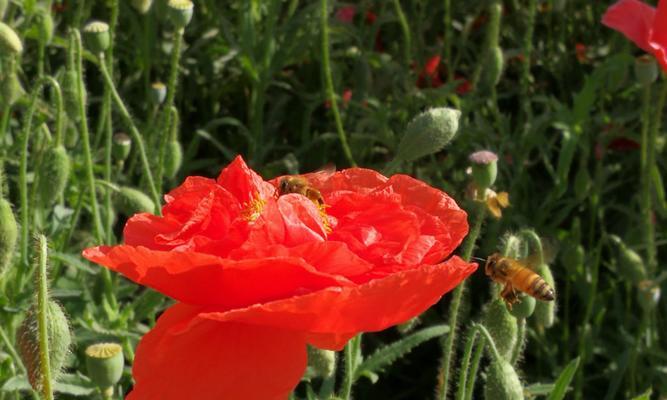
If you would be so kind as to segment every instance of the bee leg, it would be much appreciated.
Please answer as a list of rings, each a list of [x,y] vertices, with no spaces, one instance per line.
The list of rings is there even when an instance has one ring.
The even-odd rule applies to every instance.
[[[501,292],[500,295],[502,297],[509,309],[511,309],[513,304],[517,301],[517,296],[515,291],[513,287],[510,283],[506,283]]]

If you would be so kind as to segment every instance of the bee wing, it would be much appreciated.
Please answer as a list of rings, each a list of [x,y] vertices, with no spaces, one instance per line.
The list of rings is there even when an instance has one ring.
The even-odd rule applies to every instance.
[[[312,173],[315,174],[324,178],[328,177],[332,175],[336,172],[336,168],[335,164],[331,163],[328,163],[323,166],[317,170]]]

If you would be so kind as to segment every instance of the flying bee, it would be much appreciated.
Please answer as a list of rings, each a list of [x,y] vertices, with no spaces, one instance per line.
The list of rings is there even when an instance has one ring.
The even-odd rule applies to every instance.
[[[306,197],[319,206],[324,205],[324,201],[320,191],[313,187],[306,178],[299,176],[288,176],[281,179],[278,186],[278,196],[293,193],[301,194]]]
[[[540,276],[522,262],[511,258],[505,257],[498,253],[488,256],[485,267],[485,274],[494,281],[504,286],[500,295],[510,308],[515,303],[519,301],[517,290],[525,293],[539,300],[546,301],[553,301],[555,298],[555,293],[552,287]]]

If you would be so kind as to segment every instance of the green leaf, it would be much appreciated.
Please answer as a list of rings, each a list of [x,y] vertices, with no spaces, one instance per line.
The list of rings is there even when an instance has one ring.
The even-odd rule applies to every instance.
[[[79,270],[88,274],[94,275],[98,274],[98,270],[91,268],[87,263],[82,260],[80,255],[62,253],[58,252],[50,252],[49,255],[50,258],[56,260],[69,266],[71,266]]]
[[[408,353],[415,347],[424,342],[433,338],[441,336],[451,331],[448,325],[438,325],[432,327],[426,328],[405,337],[387,346],[380,348],[374,353],[362,362],[355,371],[355,380],[362,376],[373,377],[374,374],[380,371]]]
[[[555,384],[553,383],[535,383],[524,387],[524,392],[529,396],[527,397],[544,396],[548,395],[554,390]]]
[[[55,392],[74,396],[90,396],[97,389],[88,378],[80,375],[65,374],[60,377],[58,382],[55,382],[53,387]],[[18,375],[8,379],[0,390],[8,392],[19,391],[31,391],[32,388],[24,375]]]
[[[652,395],[652,388],[649,388],[642,394],[632,398],[631,400],[650,400],[650,396]]]
[[[549,396],[547,400],[562,400],[577,369],[580,361],[579,357],[577,357],[568,364],[564,370],[563,370],[555,383],[554,389]]]

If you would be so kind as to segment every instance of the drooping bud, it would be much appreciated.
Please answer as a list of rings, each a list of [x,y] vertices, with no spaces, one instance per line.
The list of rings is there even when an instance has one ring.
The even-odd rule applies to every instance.
[[[4,198],[0,197],[0,274],[7,267],[9,266],[13,256],[18,236],[18,226],[10,203]]]
[[[68,182],[71,167],[70,159],[64,146],[60,145],[47,150],[44,156],[42,164],[39,171],[39,178],[40,178],[38,190],[41,202],[44,206],[50,206],[63,194]]]
[[[3,107],[11,106],[17,102],[25,93],[25,91],[18,78],[15,72],[12,71],[4,76],[0,81],[0,105]]]
[[[183,152],[181,144],[178,140],[172,140],[167,145],[164,162],[164,171],[165,177],[170,178],[175,177],[180,168],[182,164],[183,156]]]
[[[659,72],[658,68],[657,63],[654,57],[645,54],[636,58],[634,64],[634,70],[635,76],[637,80],[641,86],[646,86],[650,85],[656,81],[658,77]]]
[[[102,391],[112,387],[119,382],[123,372],[124,362],[124,357],[121,344],[113,343],[99,343],[88,346],[85,351],[88,376]]]
[[[132,7],[136,9],[140,14],[146,14],[152,6],[153,0],[132,0],[131,3]]]
[[[62,369],[71,344],[71,335],[67,319],[61,305],[49,299],[46,304],[47,320],[47,334],[49,345],[49,355],[51,379],[55,381]],[[39,338],[38,315],[37,307],[33,306],[29,310],[24,320],[17,331],[17,341],[21,358],[28,372],[28,379],[32,387],[39,392],[42,386]]]
[[[125,215],[130,216],[140,212],[155,212],[155,206],[151,198],[142,192],[134,188],[128,187],[121,187],[115,195],[115,203],[119,211]]]
[[[633,283],[636,284],[646,279],[647,274],[645,265],[640,255],[635,251],[630,248],[616,235],[610,235],[611,241],[617,245],[618,252],[617,255],[617,272],[620,277]]]
[[[657,305],[660,299],[661,293],[660,287],[652,281],[648,280],[643,281],[639,282],[638,287],[637,298],[639,303],[643,310],[647,312],[653,310]]]
[[[169,0],[168,5],[168,16],[171,21],[177,29],[181,29],[187,26],[191,20],[193,15],[193,10],[194,6],[191,0]]]
[[[19,37],[13,29],[8,25],[0,21],[0,49],[3,53],[18,54],[22,53],[23,49],[23,45]]]
[[[487,329],[493,339],[500,354],[504,359],[509,360],[517,343],[518,337],[518,328],[516,318],[510,314],[503,300],[496,298],[486,305],[482,315],[482,323]]]
[[[61,83],[64,106],[67,116],[74,120],[78,120],[80,116],[78,101],[78,76],[75,70],[66,70],[61,78]],[[83,93],[82,93],[84,105],[87,101],[87,92],[85,89],[85,85],[82,84]]]
[[[132,142],[130,136],[123,132],[118,132],[113,135],[112,154],[114,158],[117,162],[121,162],[125,160],[129,155],[132,146]]]
[[[154,105],[160,105],[165,101],[166,97],[166,87],[164,83],[160,82],[155,82],[151,84],[150,98]]]
[[[550,328],[555,323],[556,307],[556,301],[540,301],[536,303],[533,319],[538,327],[545,328]],[[555,281],[554,280],[553,275],[548,265],[542,264],[535,267],[535,272],[541,276],[547,284],[548,284],[556,291]]]
[[[48,44],[51,43],[53,37],[54,29],[54,22],[52,17],[50,13],[46,10],[42,10],[38,15],[37,22],[37,26],[41,42]]]
[[[524,400],[522,384],[515,370],[510,363],[504,360],[493,360],[487,373],[487,378],[484,390],[485,399],[490,400]]]
[[[482,90],[489,90],[494,87],[497,86],[501,79],[504,68],[504,58],[502,49],[498,46],[492,46],[488,51],[486,55],[482,74],[481,76],[479,85]]]
[[[321,349],[308,345],[308,366],[311,367],[316,376],[324,378],[328,378],[335,372],[336,362],[336,356],[334,351]]]
[[[469,161],[471,162],[472,174],[473,179],[477,187],[483,192],[485,189],[490,187],[494,184],[497,177],[497,164],[498,156],[493,152],[486,150],[483,150],[472,153],[469,157]]]
[[[412,161],[427,155],[435,153],[439,151],[452,140],[458,129],[461,111],[450,108],[443,107],[441,108],[433,108],[418,115],[409,122],[406,128],[406,131],[398,147],[396,158],[405,161]]]
[[[536,301],[533,297],[526,295],[519,295],[519,302],[515,303],[509,311],[512,315],[518,319],[525,319],[530,317],[533,313],[535,309],[536,305]]]
[[[99,21],[90,21],[83,29],[83,38],[86,45],[93,54],[100,54],[106,51],[110,45],[111,40],[109,30],[109,26],[107,23]]]

